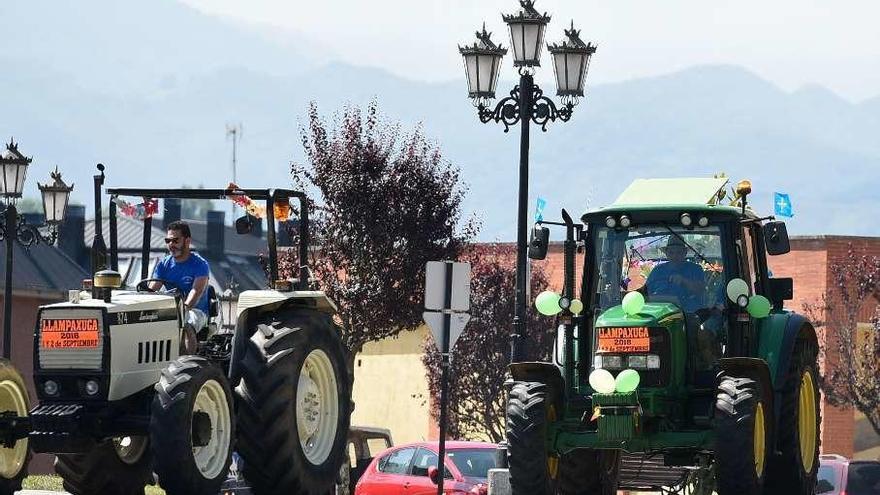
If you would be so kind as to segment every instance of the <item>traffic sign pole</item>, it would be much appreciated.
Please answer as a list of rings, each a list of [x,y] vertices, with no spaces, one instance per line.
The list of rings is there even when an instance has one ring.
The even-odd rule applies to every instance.
[[[450,322],[451,314],[445,313],[443,316],[443,327],[441,345],[441,384],[440,407],[439,444],[438,467],[440,473],[438,485],[438,495],[443,495],[443,491],[446,471],[445,466],[445,448],[447,413],[448,405],[448,377],[450,346]],[[453,270],[453,263],[445,263],[445,308],[451,308],[452,302]]]

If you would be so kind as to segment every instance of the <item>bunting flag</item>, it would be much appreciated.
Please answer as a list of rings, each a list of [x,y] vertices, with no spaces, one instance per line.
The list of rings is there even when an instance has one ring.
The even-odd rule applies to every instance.
[[[155,215],[158,211],[158,200],[148,198],[144,198],[144,203],[132,204],[118,197],[114,196],[111,200],[117,205],[119,213],[124,216],[134,218],[140,220]]]
[[[240,189],[236,184],[230,182],[226,190],[230,192],[230,200],[235,204],[243,208],[248,214],[257,218],[263,218],[265,215],[265,208],[246,195],[234,192]]]

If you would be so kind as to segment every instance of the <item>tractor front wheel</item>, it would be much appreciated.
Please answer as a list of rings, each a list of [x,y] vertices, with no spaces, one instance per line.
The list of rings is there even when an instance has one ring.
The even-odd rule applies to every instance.
[[[579,449],[564,455],[560,463],[559,473],[558,494],[563,495],[616,495],[618,487],[618,477],[620,461],[620,451],[604,450],[598,451],[583,449]]]
[[[818,350],[814,344],[804,339],[796,341],[781,398],[781,414],[778,427],[778,443],[780,454],[770,459],[765,493],[790,493],[794,495],[808,495],[813,493],[819,461],[819,429],[820,419],[817,359]]]
[[[21,488],[21,483],[27,472],[27,467],[30,457],[27,438],[18,439],[11,447],[0,445],[0,495],[11,495]],[[19,417],[27,416],[30,406],[29,396],[22,377],[9,361],[0,358],[0,413],[10,413]]]
[[[227,379],[219,367],[202,357],[189,355],[178,358],[162,371],[153,402],[150,429],[155,471],[159,479],[160,486],[170,495],[216,495],[226,477],[231,460],[234,429],[232,395]]]
[[[59,454],[55,461],[55,471],[63,480],[63,488],[74,495],[143,495],[145,485],[153,483],[148,438],[141,436],[115,438],[104,441],[87,453],[77,454]]]
[[[768,448],[768,428],[771,418],[771,412],[766,409],[762,399],[760,385],[752,379],[736,377],[722,373],[719,378],[716,400],[715,417],[715,433],[716,443],[715,450],[717,491],[719,495],[759,495],[763,488]]]
[[[558,473],[559,463],[557,457],[548,455],[546,444],[546,435],[547,423],[555,418],[555,411],[549,400],[548,385],[538,382],[515,382],[511,390],[506,410],[506,432],[508,444],[508,462],[512,495],[550,495],[552,491],[552,484]]]

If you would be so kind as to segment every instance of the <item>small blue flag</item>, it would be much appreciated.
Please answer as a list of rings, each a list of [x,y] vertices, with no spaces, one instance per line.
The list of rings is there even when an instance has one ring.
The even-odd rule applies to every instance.
[[[792,205],[788,194],[776,192],[774,194],[774,205],[775,215],[789,218],[793,217],[792,209]]]
[[[546,200],[538,196],[537,201],[535,215],[535,221],[538,222],[543,221],[543,211],[546,205]]]

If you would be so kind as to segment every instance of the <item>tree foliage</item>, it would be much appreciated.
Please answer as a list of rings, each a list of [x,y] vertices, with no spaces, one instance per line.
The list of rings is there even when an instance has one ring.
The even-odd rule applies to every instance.
[[[846,255],[842,260],[830,263],[831,283],[828,294],[819,301],[805,304],[804,310],[825,335],[822,351],[824,359],[831,353],[835,354],[836,362],[821,379],[821,388],[829,402],[838,406],[850,405],[865,414],[876,432],[880,433],[880,353],[880,257],[857,253],[851,245]],[[828,348],[828,337],[832,329],[836,339],[836,347]],[[858,329],[860,324],[869,323],[868,332]]]
[[[453,439],[487,440],[499,443],[504,437],[504,414],[506,395],[503,387],[510,353],[510,336],[514,312],[515,272],[515,245],[478,245],[468,250],[462,259],[471,263],[472,278],[471,287],[471,320],[452,351],[452,363],[448,375],[449,382],[447,435]],[[527,360],[547,360],[551,351],[553,334],[551,321],[541,316],[529,305],[526,340]],[[440,390],[441,357],[433,341],[429,340],[425,345],[423,360],[427,373],[433,404],[439,404]],[[548,287],[547,277],[539,265],[533,265],[530,283],[532,295]],[[435,420],[439,420],[439,409],[435,407],[431,412]]]
[[[478,227],[473,219],[462,223],[461,204],[466,192],[457,167],[444,160],[438,147],[427,140],[420,127],[407,134],[379,114],[375,101],[364,110],[349,106],[330,125],[323,119],[314,103],[310,106],[308,125],[302,129],[302,142],[308,163],[290,165],[295,185],[318,196],[311,219],[313,244],[311,266],[322,290],[337,304],[344,341],[353,354],[359,352],[365,343],[393,336],[403,330],[417,328],[422,322],[425,265],[427,261],[456,259],[475,235]]]

